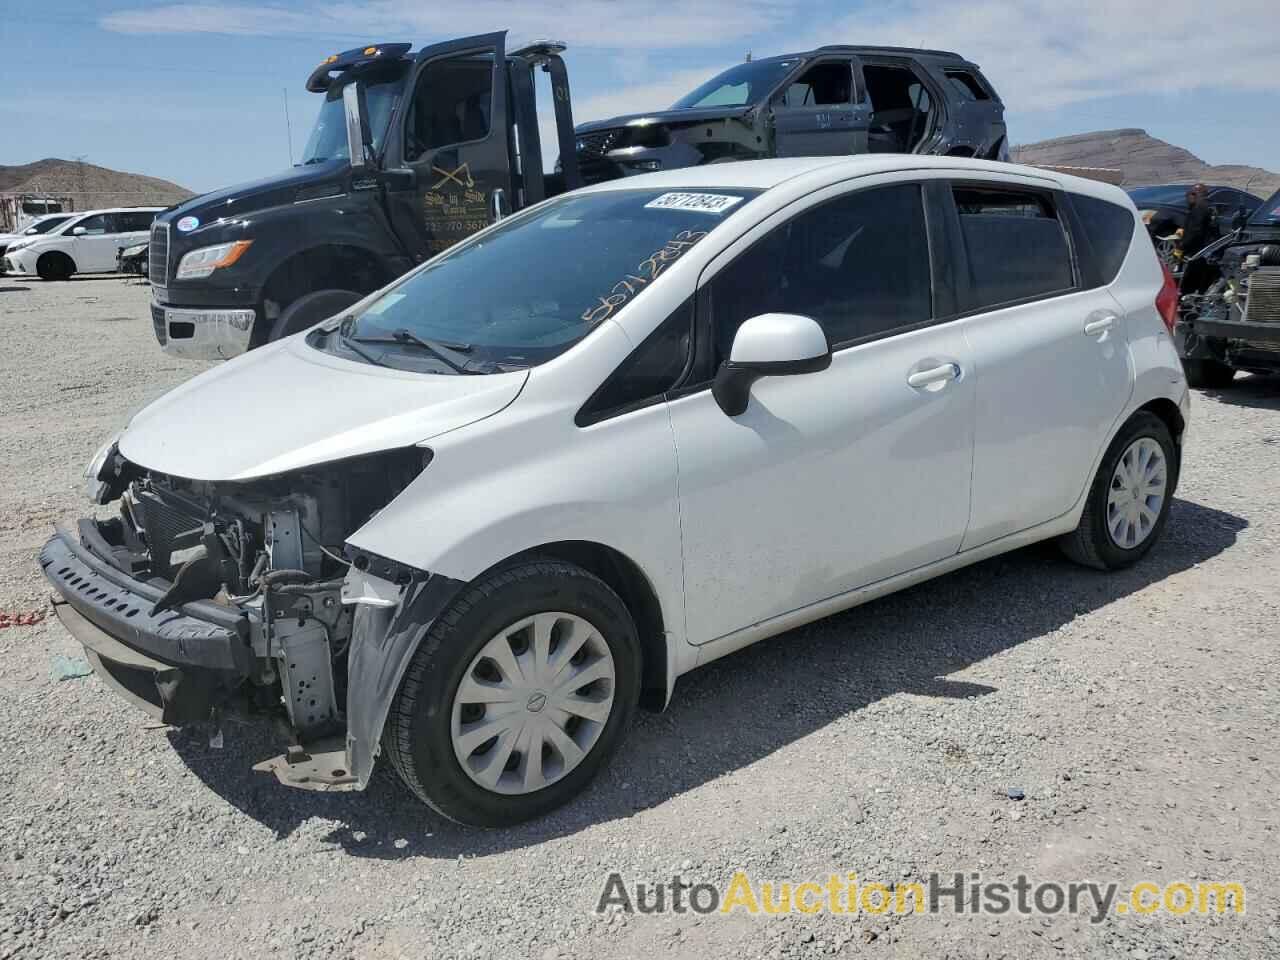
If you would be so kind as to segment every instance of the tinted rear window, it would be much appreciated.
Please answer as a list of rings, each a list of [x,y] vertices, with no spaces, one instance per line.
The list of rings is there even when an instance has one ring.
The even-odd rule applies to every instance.
[[[1066,291],[1074,286],[1072,262],[1066,237],[1050,198],[1040,193],[1012,189],[958,186],[953,191],[968,259],[972,294],[968,310],[983,309]]]
[[[1132,211],[1122,206],[1101,199],[1073,194],[1071,200],[1085,233],[1102,283],[1112,283],[1122,266],[1130,245],[1135,227],[1135,219]]]

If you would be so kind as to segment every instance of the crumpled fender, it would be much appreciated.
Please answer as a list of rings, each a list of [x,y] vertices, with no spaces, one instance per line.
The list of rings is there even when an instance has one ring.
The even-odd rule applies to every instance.
[[[380,751],[380,740],[391,705],[411,659],[437,617],[445,610],[466,584],[462,581],[435,574],[419,573],[402,589],[385,582],[385,586],[401,590],[400,601],[396,606],[357,603],[353,616],[352,634],[348,658],[347,723],[346,755],[349,772],[355,776],[359,790],[367,786]]]

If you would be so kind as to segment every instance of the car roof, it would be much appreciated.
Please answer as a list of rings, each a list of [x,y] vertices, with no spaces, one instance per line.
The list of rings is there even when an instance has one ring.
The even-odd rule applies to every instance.
[[[833,53],[866,54],[888,54],[900,56],[953,60],[959,63],[967,62],[963,56],[955,52],[935,49],[892,46],[871,45],[832,44],[800,52],[755,58],[755,61],[774,62]]]
[[[131,212],[160,212],[167,208],[156,206],[134,206],[132,207],[122,207],[98,208],[90,210],[79,211],[75,211],[70,215],[77,216],[82,216],[108,213]]]
[[[919,171],[949,171],[961,176],[966,173],[983,175],[1031,177],[1073,192],[1131,205],[1129,198],[1120,188],[1104,183],[1031,166],[970,158],[899,154],[878,154],[840,157],[781,158],[710,164],[622,178],[584,188],[580,193],[633,189],[748,189],[767,190],[803,177],[815,180],[815,190],[825,184],[879,173]]]

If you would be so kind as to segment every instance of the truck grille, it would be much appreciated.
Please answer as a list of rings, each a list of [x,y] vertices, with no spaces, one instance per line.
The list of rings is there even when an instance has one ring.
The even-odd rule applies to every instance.
[[[1268,323],[1280,323],[1280,267],[1263,267],[1256,270],[1249,280],[1245,316],[1246,321]]]
[[[606,155],[619,141],[623,132],[620,128],[578,135],[577,140],[577,156],[580,173],[585,184],[592,184],[617,179],[622,172],[616,163],[608,159]]]
[[[153,224],[148,251],[148,273],[151,284],[162,287],[167,286],[168,281],[169,225],[164,223]]]
[[[622,131],[618,129],[613,129],[582,134],[577,137],[577,149],[580,158],[595,159],[603,158],[614,145]]]

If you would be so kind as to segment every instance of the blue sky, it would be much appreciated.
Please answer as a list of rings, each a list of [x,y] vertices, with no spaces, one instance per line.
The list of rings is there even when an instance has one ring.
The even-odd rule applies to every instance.
[[[162,177],[199,191],[267,174],[290,163],[285,120],[286,91],[293,129],[292,157],[297,160],[318,102],[302,88],[307,74],[326,54],[370,42],[408,40],[417,45],[507,27],[513,41],[543,37],[565,40],[577,120],[666,106],[706,77],[752,52],[759,57],[839,41],[939,46],[959,51],[982,65],[1006,101],[1011,140],[1017,143],[1090,130],[1131,126],[1186,147],[1210,163],[1248,163],[1280,171],[1280,16],[1273,0],[1222,0],[1210,6],[1186,0],[1164,0],[1158,5],[1110,0],[947,0],[863,3],[789,0],[705,0],[659,4],[643,0],[522,0],[469,0],[461,5],[408,0],[154,2],[148,0],[0,0],[3,76],[0,86],[0,164],[82,156],[94,164]],[[1196,50],[1189,66],[1177,62],[1188,49]]]

